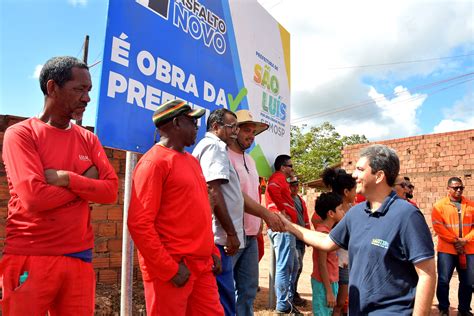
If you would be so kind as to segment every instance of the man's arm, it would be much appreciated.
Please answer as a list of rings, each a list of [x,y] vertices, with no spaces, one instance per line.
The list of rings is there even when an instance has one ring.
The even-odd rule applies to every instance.
[[[287,218],[281,214],[278,215],[284,224],[286,230],[294,235],[299,239],[307,244],[312,246],[320,250],[327,251],[327,252],[337,250],[339,247],[328,235],[317,231],[312,231],[291,222]]]
[[[226,254],[231,255],[236,254],[240,246],[240,242],[238,238],[237,233],[234,226],[231,218],[228,212],[223,195],[221,190],[221,186],[222,180],[216,180],[207,182],[209,195],[211,195],[210,200],[214,201],[214,214],[219,221],[227,235],[226,247],[225,248]]]
[[[45,179],[44,168],[37,151],[36,145],[33,140],[29,131],[23,126],[14,126],[5,132],[3,147],[3,159],[6,169],[8,179],[11,184],[13,192],[17,195],[23,207],[28,210],[34,212],[38,212],[45,211],[56,208],[71,202],[79,197],[66,188],[48,184]]]
[[[415,269],[417,273],[419,278],[416,290],[415,303],[413,316],[423,315],[429,315],[430,313],[434,295],[435,292],[436,280],[435,263],[433,258],[425,260],[415,264]]]
[[[270,229],[278,232],[283,230],[284,226],[276,213],[271,212],[264,207],[259,203],[254,200],[244,192],[242,192],[244,199],[244,209],[246,213],[262,218]]]
[[[283,197],[281,192],[282,188],[279,183],[275,181],[272,181],[268,183],[266,194],[267,194],[270,198],[274,205],[274,207],[284,214],[285,214],[285,212],[286,206],[285,206]],[[267,206],[270,208],[271,204]]]
[[[106,155],[102,146],[94,134],[91,152],[91,161],[98,171],[98,179],[91,178],[86,175],[82,175],[69,171],[57,170],[58,174],[60,174],[65,181],[61,182],[66,187],[83,199],[87,201],[98,203],[112,203],[116,201],[118,192],[118,178]]]
[[[183,263],[177,263],[170,255],[164,246],[158,233],[155,227],[155,221],[160,209],[163,186],[163,177],[165,177],[156,165],[149,161],[140,161],[135,170],[133,177],[131,198],[129,208],[127,224],[132,238],[142,256],[145,260],[148,273],[152,279],[156,277],[164,281],[168,281],[176,277],[186,277],[186,272],[183,268]]]

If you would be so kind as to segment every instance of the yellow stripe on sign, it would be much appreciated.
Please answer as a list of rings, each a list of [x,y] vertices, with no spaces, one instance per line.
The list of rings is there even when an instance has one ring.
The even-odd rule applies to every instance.
[[[285,65],[288,79],[289,90],[291,91],[291,77],[290,56],[290,35],[288,31],[280,24],[279,25],[280,33],[281,37],[282,45],[284,56]]]

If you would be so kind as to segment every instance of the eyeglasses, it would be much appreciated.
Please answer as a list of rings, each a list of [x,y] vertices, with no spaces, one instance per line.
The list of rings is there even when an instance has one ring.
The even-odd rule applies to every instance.
[[[463,191],[465,187],[464,186],[460,186],[452,187],[450,186],[448,187],[455,191]]]
[[[284,164],[286,165],[282,165],[290,168],[293,168],[293,165],[291,164]]]
[[[227,124],[221,123],[222,125],[223,126],[227,128],[229,128],[233,130],[235,130],[239,129],[239,125],[238,127],[237,123],[231,124]]]
[[[299,184],[299,182],[290,182],[290,184],[289,182],[290,186],[298,186]]]
[[[406,183],[402,182],[400,183],[395,183],[395,185],[398,185],[402,187],[403,188],[405,188],[407,186]]]
[[[187,119],[188,121],[192,122],[195,127],[199,126],[198,125],[198,119],[194,117],[192,117],[185,115],[181,115],[181,117],[183,117]]]

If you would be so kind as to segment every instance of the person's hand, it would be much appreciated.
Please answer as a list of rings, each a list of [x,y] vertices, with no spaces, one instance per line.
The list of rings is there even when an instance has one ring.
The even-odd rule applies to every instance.
[[[454,241],[454,246],[458,254],[463,254],[464,252],[464,247],[467,243],[467,240],[464,238],[457,238],[455,242]]]
[[[280,213],[276,215],[280,216],[279,217],[284,226],[284,231],[291,231],[293,227],[292,226],[292,222],[288,219],[286,215]]]
[[[179,264],[178,272],[176,274],[171,280],[174,286],[179,287],[183,287],[187,282],[190,276],[190,272],[189,270],[183,261],[182,260]]]
[[[213,274],[217,276],[218,275],[222,273],[222,267],[221,260],[218,255],[214,254],[212,254],[213,264],[212,270]]]
[[[336,305],[336,300],[335,296],[332,291],[328,291],[326,294],[327,306],[331,308],[335,307]]]
[[[269,211],[265,214],[267,215],[263,218],[268,228],[275,232],[281,232],[285,230],[284,227],[284,225],[281,220],[279,216],[275,213]]]
[[[230,234],[232,235],[227,235],[227,239],[226,244],[224,247],[224,252],[225,250],[226,255],[231,256],[235,255],[239,249],[240,245],[240,242],[238,238],[237,234]]]
[[[88,178],[93,179],[99,179],[99,174],[97,169],[93,164],[90,168],[85,171],[82,175]]]
[[[48,184],[63,187],[67,187],[69,184],[69,175],[67,171],[51,169],[46,169],[44,172],[45,179]]]

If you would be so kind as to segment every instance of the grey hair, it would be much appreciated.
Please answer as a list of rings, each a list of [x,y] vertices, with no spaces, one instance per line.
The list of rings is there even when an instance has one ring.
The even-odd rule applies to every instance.
[[[395,151],[391,148],[384,145],[376,144],[362,149],[360,153],[360,157],[366,157],[372,170],[372,174],[374,174],[378,171],[383,171],[385,175],[388,186],[393,186],[397,177],[399,173],[400,167],[400,162],[398,157]]]
[[[66,56],[61,56],[59,57],[54,57],[48,60],[42,68],[41,72],[39,77],[40,87],[42,91],[45,96],[47,95],[47,82],[52,79],[60,88],[68,81],[72,79],[72,68],[76,67],[84,69],[89,69],[87,65],[82,61],[74,57]]]
[[[224,120],[225,114],[229,114],[237,118],[236,114],[233,112],[224,108],[220,108],[215,110],[211,112],[207,121],[207,131],[212,131],[213,125],[215,123],[220,124],[224,124]]]

